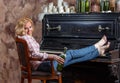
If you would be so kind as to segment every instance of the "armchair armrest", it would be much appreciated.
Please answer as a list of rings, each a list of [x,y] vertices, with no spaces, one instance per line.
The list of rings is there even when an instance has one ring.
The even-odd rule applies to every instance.
[[[53,63],[53,59],[47,59],[44,61],[50,61],[51,65],[51,72],[53,76],[55,75],[55,71]],[[29,57],[30,59],[30,61],[41,61],[43,59],[36,57]]]
[[[34,57],[29,57],[30,60],[35,61],[42,61],[42,58]],[[53,61],[53,59],[45,59],[45,61]]]

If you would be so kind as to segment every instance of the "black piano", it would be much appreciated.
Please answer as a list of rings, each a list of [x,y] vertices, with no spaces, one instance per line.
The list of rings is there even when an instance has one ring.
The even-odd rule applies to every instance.
[[[46,14],[43,19],[42,24],[42,40],[40,43],[41,47],[41,51],[44,51],[50,53],[54,53],[59,55],[59,53],[63,52],[63,51],[65,47],[69,50],[70,49],[77,49],[92,45],[98,41],[100,40],[103,35],[106,35],[108,39],[111,43],[110,48],[106,51],[104,56],[97,57],[97,58],[92,60],[78,63],[71,65],[63,69],[62,73],[63,75],[63,83],[120,83],[120,49],[120,14],[118,13],[82,13],[78,14]]]

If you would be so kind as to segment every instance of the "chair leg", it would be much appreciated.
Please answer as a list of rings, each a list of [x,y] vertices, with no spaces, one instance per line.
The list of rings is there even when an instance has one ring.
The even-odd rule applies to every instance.
[[[25,78],[21,77],[21,83],[24,83],[24,79]]]
[[[43,80],[43,83],[46,83],[46,80]]]
[[[28,83],[32,83],[32,79],[28,79]]]
[[[62,83],[62,75],[59,75],[58,83]]]

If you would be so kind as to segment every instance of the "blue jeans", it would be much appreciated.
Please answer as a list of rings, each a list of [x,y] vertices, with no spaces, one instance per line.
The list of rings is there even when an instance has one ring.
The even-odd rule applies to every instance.
[[[90,47],[81,48],[83,49],[73,50],[68,50],[66,53],[66,59],[65,57],[64,67],[65,67],[72,64],[85,61],[93,59],[98,56],[99,56],[99,52],[98,51],[95,47],[96,46],[88,46]],[[58,62],[56,61],[53,62],[55,70],[58,70],[56,69],[57,67]]]

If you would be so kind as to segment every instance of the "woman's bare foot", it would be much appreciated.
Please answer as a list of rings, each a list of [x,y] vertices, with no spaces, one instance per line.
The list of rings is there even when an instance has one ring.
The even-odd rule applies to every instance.
[[[99,54],[102,56],[104,56],[104,54],[107,48],[108,49],[110,45],[110,42],[106,43],[108,44],[98,47]]]
[[[101,40],[96,43],[95,46],[97,48],[102,47],[105,43],[106,45],[107,39],[108,38],[104,35],[101,39]]]

